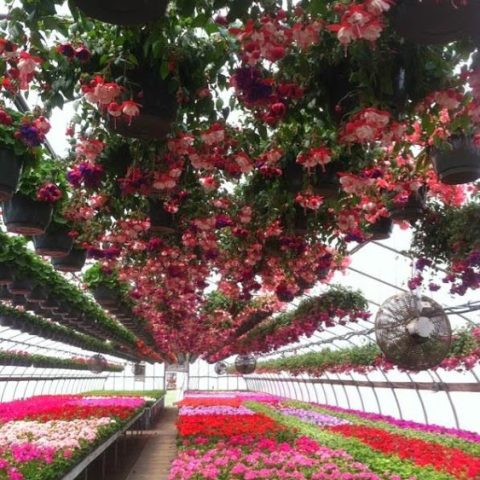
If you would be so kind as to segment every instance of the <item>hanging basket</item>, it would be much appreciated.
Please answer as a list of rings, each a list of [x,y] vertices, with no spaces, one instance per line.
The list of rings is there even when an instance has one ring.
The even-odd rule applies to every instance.
[[[337,174],[337,167],[329,163],[323,169],[319,166],[316,167],[314,174],[312,177],[312,185],[316,194],[320,195],[326,199],[333,199],[338,198],[340,191],[340,183]]]
[[[166,0],[75,0],[75,4],[88,16],[98,20],[116,25],[140,25],[152,22],[157,20],[164,16],[168,1]]]
[[[35,235],[42,235],[48,227],[52,218],[53,209],[50,203],[33,201],[30,197],[17,193],[8,201],[3,203],[3,218],[8,232],[13,233],[32,236]]]
[[[431,149],[431,156],[434,168],[441,182],[450,185],[458,185],[472,182],[480,178],[480,149],[474,145],[472,138],[460,135],[449,138],[449,147],[440,149],[435,147]]]
[[[83,249],[73,248],[67,256],[54,258],[51,259],[51,263],[56,270],[63,272],[77,272],[81,271],[86,261],[87,256],[87,252]]]
[[[172,124],[176,117],[177,111],[177,103],[175,94],[169,92],[167,82],[158,76],[158,74],[150,68],[144,66],[128,74],[128,78],[132,83],[140,85],[141,93],[134,99],[140,106],[140,114],[130,119],[123,117],[108,117],[108,124],[110,129],[125,137],[141,139],[142,140],[164,140],[171,130]]]
[[[8,265],[4,263],[0,263],[0,286],[10,285],[9,284],[14,280],[12,268]]]
[[[27,295],[32,291],[33,287],[33,283],[30,279],[17,277],[7,287],[10,293],[14,295]]]
[[[475,0],[461,1],[457,2],[450,0],[400,0],[391,11],[391,23],[399,35],[410,41],[421,44],[444,44],[463,39],[475,32],[480,20],[479,3]]]
[[[390,215],[393,220],[406,221],[413,223],[420,219],[424,215],[425,211],[425,190],[423,187],[418,190],[410,194],[406,203],[401,205],[395,206],[390,210]]]
[[[367,232],[369,235],[369,241],[380,240],[384,240],[388,239],[391,235],[393,228],[393,222],[391,218],[382,217],[373,224],[368,227]]]
[[[119,297],[117,292],[113,289],[104,285],[100,285],[94,288],[92,292],[95,299],[101,306],[106,308],[118,305],[119,303]]]
[[[47,300],[47,292],[43,287],[39,286],[35,286],[26,296],[29,302],[32,303],[38,303],[43,302]]]
[[[12,305],[17,306],[21,306],[25,307],[28,303],[27,300],[24,295],[20,294],[14,294],[11,300]]]
[[[53,258],[64,257],[68,255],[72,249],[73,245],[73,240],[69,235],[69,228],[65,228],[51,232],[48,231],[42,235],[33,237],[33,241],[36,253],[40,255],[48,256]]]
[[[3,202],[10,200],[17,189],[23,166],[23,159],[15,155],[13,150],[6,148],[0,148],[0,201]]]
[[[157,233],[164,234],[170,234],[175,233],[175,223],[173,215],[166,211],[163,207],[162,203],[159,200],[148,198],[149,206],[150,230]]]
[[[90,371],[91,372],[95,374],[99,374],[103,372],[107,368],[108,364],[106,359],[101,355],[97,354],[93,356],[88,360],[88,367]]]

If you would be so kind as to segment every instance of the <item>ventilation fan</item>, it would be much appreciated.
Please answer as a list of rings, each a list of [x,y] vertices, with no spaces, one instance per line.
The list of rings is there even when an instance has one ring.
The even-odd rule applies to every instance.
[[[252,355],[238,355],[235,360],[235,368],[237,372],[243,375],[253,374],[256,368],[256,358]]]
[[[214,370],[217,375],[224,375],[227,371],[227,365],[223,362],[217,362],[214,367]]]
[[[451,344],[451,327],[447,316],[442,307],[432,299],[425,296],[417,296],[410,294],[400,294],[387,299],[380,308],[377,314],[375,324],[375,330],[377,342],[387,360],[401,368],[415,370],[423,370],[435,367],[446,357],[449,352]]]

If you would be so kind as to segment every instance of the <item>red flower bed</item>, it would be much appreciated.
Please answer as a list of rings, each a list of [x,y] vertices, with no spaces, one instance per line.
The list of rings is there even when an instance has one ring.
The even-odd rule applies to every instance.
[[[258,414],[253,415],[204,415],[180,416],[177,425],[180,436],[189,436],[196,435],[210,437],[230,437],[239,435],[262,436],[272,433],[283,431],[285,428],[277,424],[271,419],[264,415]]]
[[[365,426],[347,425],[339,425],[329,429],[348,437],[353,437],[358,439],[370,447],[383,453],[396,455],[401,458],[410,460],[421,466],[431,466],[437,470],[449,473],[457,478],[472,478],[476,479],[480,478],[480,459],[467,454],[459,449],[446,447],[442,445],[412,438],[408,438],[398,434],[390,433],[380,429]]]
[[[186,398],[179,402],[179,406],[200,407],[209,407],[226,406],[235,408],[239,408],[242,404],[242,400],[238,398],[221,398],[223,397],[215,398],[205,398],[194,397],[190,398]]]

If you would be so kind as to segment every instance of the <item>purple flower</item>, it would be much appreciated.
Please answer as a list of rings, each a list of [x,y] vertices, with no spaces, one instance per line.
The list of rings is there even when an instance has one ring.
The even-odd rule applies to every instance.
[[[17,135],[24,143],[30,147],[37,147],[41,145],[45,138],[44,134],[39,131],[35,126],[29,123],[23,123],[17,133]]]

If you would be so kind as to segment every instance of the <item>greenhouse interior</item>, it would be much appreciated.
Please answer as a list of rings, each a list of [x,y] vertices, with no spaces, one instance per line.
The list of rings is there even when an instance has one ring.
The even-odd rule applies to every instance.
[[[480,188],[480,0],[0,0],[0,480],[480,480]]]

